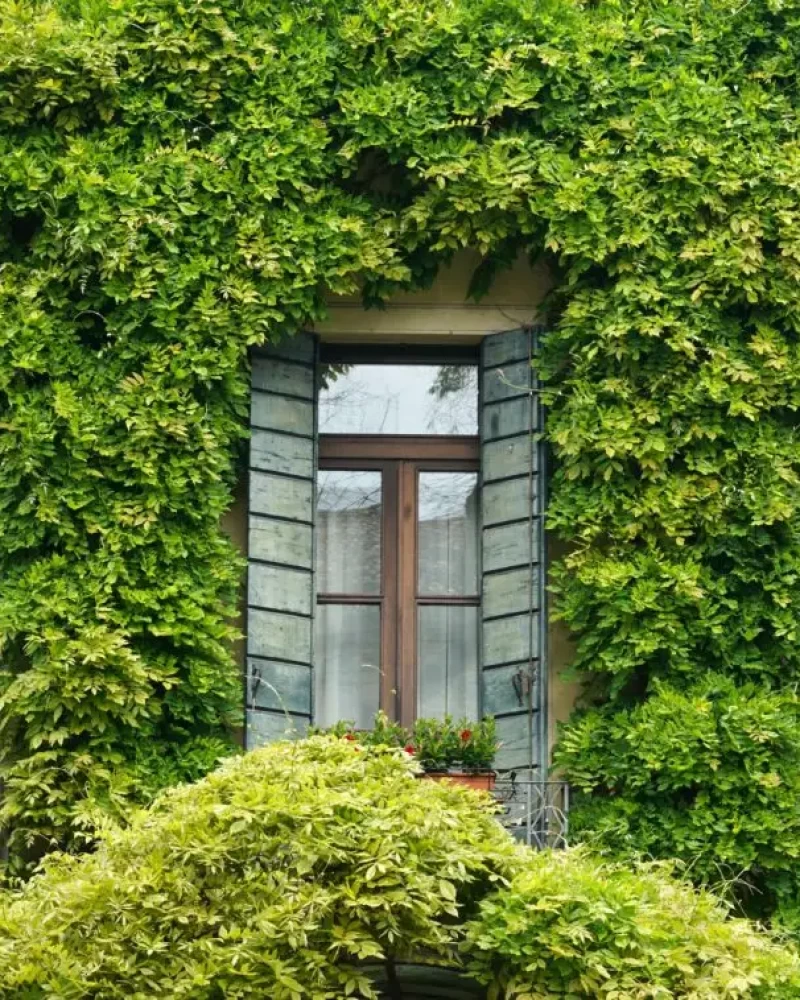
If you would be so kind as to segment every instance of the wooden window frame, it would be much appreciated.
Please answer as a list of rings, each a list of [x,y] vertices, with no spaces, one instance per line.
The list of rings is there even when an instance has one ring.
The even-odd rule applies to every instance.
[[[449,436],[319,435],[319,465],[320,470],[380,471],[382,475],[381,585],[379,594],[317,594],[317,604],[379,605],[380,609],[380,648],[381,662],[380,709],[405,725],[410,725],[416,716],[417,698],[417,610],[419,606],[480,606],[480,594],[460,596],[418,593],[418,477],[420,472],[480,472],[480,444],[478,436]]]

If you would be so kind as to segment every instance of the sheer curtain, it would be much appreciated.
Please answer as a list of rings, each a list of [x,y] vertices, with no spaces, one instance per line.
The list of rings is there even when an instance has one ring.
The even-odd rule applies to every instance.
[[[379,594],[381,583],[381,474],[377,472],[319,470],[317,491],[317,595],[339,595],[366,596]],[[328,725],[341,719],[353,720],[359,727],[369,727],[379,704],[380,680],[380,607],[376,604],[324,602],[318,605],[316,620],[316,718],[321,725]]]

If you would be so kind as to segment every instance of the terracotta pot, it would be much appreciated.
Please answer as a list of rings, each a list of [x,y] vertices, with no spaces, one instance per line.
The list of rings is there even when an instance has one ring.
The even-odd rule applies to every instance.
[[[495,788],[496,774],[492,771],[484,771],[482,772],[426,772],[419,776],[424,779],[438,781],[448,781],[459,784],[472,789],[486,791],[491,791]]]

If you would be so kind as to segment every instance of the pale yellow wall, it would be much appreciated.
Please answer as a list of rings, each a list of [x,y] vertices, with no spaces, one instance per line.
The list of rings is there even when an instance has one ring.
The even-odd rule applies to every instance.
[[[489,293],[477,304],[466,300],[470,279],[481,259],[477,252],[463,251],[455,256],[451,264],[444,266],[430,288],[419,292],[398,294],[382,309],[365,309],[357,296],[332,296],[329,300],[329,316],[314,328],[324,341],[475,343],[488,333],[499,332],[535,320],[542,301],[552,285],[552,277],[543,259],[531,267],[526,257],[519,257],[513,267],[498,275]]]
[[[574,681],[565,679],[564,674],[572,661],[574,653],[574,645],[568,629],[562,622],[555,620],[554,612],[557,607],[557,601],[550,595],[549,600],[548,646],[549,666],[548,704],[549,743],[551,750],[557,737],[558,723],[568,720],[580,692],[580,685]],[[568,547],[551,535],[547,535],[548,560],[550,563],[562,557],[566,552]]]

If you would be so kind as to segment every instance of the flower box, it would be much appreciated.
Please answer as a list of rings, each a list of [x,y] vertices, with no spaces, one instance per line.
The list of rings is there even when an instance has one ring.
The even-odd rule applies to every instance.
[[[429,771],[421,773],[420,778],[435,781],[448,781],[476,790],[491,792],[495,788],[496,776],[494,771],[469,772],[449,771]]]
[[[491,791],[495,784],[495,773],[492,768],[498,745],[494,720],[490,717],[474,721],[466,719],[455,720],[451,717],[417,719],[410,729],[389,719],[385,713],[379,712],[375,718],[373,728],[369,730],[359,730],[350,722],[342,721],[324,731],[364,746],[384,746],[395,747],[413,757],[421,769],[418,777],[441,781],[449,781],[476,789]]]

